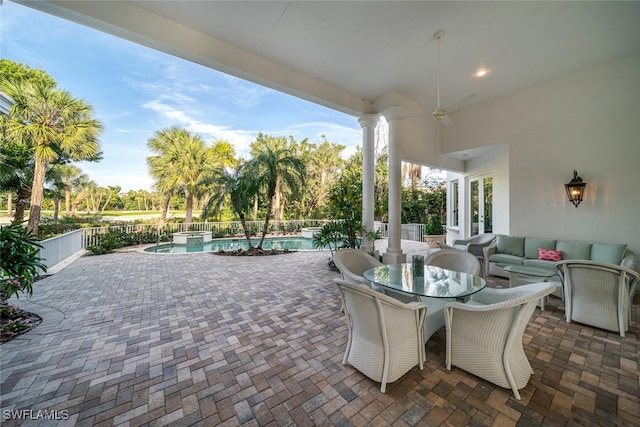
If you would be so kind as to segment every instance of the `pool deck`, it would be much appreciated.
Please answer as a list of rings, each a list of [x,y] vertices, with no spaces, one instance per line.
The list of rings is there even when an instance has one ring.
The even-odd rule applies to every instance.
[[[448,372],[444,365],[445,333],[440,329],[427,343],[427,364],[422,372],[416,367],[380,394],[379,385],[352,368],[341,363],[348,333],[333,280],[338,274],[326,268],[330,252],[304,252],[262,257],[222,257],[206,252],[171,257],[133,251],[81,258],[35,284],[33,297],[14,300],[21,308],[40,314],[45,320],[36,329],[0,347],[3,426],[161,426],[165,425],[186,426],[316,426],[329,425],[359,426],[472,425],[479,426],[540,425],[640,425],[638,293],[633,308],[633,322],[625,339],[613,333],[565,321],[562,301],[553,297],[543,313],[537,308],[524,334],[525,350],[535,371],[518,402],[510,392],[456,368]],[[7,411],[24,411],[33,418],[40,409],[67,419],[55,421],[6,419]],[[490,278],[491,286],[506,286],[506,279]],[[412,246],[408,253],[422,253],[425,245]]]

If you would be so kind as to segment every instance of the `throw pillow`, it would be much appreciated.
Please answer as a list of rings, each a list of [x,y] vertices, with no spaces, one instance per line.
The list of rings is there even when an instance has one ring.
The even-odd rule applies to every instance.
[[[554,250],[556,249],[556,240],[538,238],[526,237],[524,244],[524,254],[525,258],[532,259],[537,259],[539,255],[537,250],[540,248]]]
[[[538,259],[540,260],[544,260],[557,262],[562,260],[562,251],[551,250],[549,249],[539,248],[538,251]]]

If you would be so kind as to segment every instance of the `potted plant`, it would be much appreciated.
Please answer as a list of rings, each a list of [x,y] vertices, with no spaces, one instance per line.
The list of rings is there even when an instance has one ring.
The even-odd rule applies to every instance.
[[[442,216],[435,214],[428,216],[425,225],[426,242],[427,242],[430,248],[434,248],[438,247],[438,243],[446,240],[445,228],[442,222]]]
[[[0,226],[0,266],[0,305],[6,306],[8,298],[23,292],[31,296],[34,279],[39,275],[40,271],[45,272],[46,268],[38,254],[41,247],[34,233],[16,222],[6,226]]]

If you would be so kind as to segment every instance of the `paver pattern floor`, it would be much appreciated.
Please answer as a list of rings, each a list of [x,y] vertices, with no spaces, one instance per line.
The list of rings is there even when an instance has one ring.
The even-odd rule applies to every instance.
[[[329,252],[302,252],[270,257],[222,257],[211,254],[159,255],[131,252],[81,258],[63,270],[36,283],[33,297],[16,301],[21,308],[40,314],[45,320],[36,329],[1,347],[1,417],[4,426],[142,426],[218,426],[324,426],[399,426],[620,425],[640,425],[638,297],[633,308],[634,321],[625,339],[609,332],[564,321],[562,301],[553,297],[543,313],[537,308],[524,335],[525,349],[535,372],[518,402],[510,392],[456,368],[445,369],[445,330],[438,331],[427,344],[427,363],[423,371],[415,368],[380,394],[379,385],[352,368],[341,363],[347,339],[347,329],[333,280],[338,275],[327,268]],[[493,286],[506,286],[506,279],[492,279]],[[47,415],[67,419],[44,420]],[[29,420],[16,420],[18,413]]]

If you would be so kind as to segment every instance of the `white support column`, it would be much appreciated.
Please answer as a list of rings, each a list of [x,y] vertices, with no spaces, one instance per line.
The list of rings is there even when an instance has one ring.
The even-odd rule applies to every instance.
[[[362,225],[366,231],[373,231],[375,199],[374,196],[375,172],[375,127],[378,121],[378,115],[374,114],[367,114],[359,117],[358,121],[363,130],[363,154],[362,199]],[[362,250],[368,252],[373,252],[373,242],[368,238],[364,237],[362,241]]]
[[[401,196],[402,188],[401,159],[399,149],[399,120],[403,117],[405,110],[403,107],[392,107],[384,111],[384,115],[388,122],[389,126],[389,144],[388,148],[389,168],[389,176],[388,217],[389,225],[387,250],[383,257],[383,261],[387,264],[394,264],[403,263],[406,259],[406,255],[402,252],[401,245]]]

